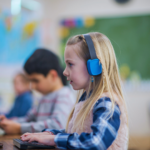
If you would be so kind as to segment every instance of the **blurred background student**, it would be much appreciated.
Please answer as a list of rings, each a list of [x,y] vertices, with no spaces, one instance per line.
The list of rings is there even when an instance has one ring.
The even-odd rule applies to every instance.
[[[32,95],[30,89],[30,83],[28,79],[25,74],[21,73],[17,74],[14,78],[13,85],[14,83],[14,88],[16,95],[14,102],[14,104],[10,111],[11,112],[9,112],[5,115],[7,118],[18,117],[24,117],[28,112],[31,108],[33,103]]]

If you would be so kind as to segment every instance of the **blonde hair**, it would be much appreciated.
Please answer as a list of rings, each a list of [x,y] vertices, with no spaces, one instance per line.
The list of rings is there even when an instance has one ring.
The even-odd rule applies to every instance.
[[[30,82],[26,75],[23,73],[18,73],[16,76],[16,77],[19,76],[22,78],[22,82],[25,84],[29,84]]]
[[[90,82],[85,103],[84,103],[83,107],[79,112],[75,120],[75,123],[73,129],[74,132],[77,128],[81,127],[81,130],[83,130],[84,122],[86,118],[90,112],[93,108],[98,99],[100,99],[103,93],[108,92],[110,98],[112,102],[112,108],[109,115],[109,118],[113,115],[115,103],[115,95],[122,101],[125,106],[125,103],[121,87],[120,78],[116,58],[113,47],[110,41],[104,34],[96,32],[90,32],[92,33],[88,33],[91,37],[94,44],[95,49],[97,57],[102,65],[102,72],[100,75],[94,76],[94,82]],[[77,35],[72,37],[67,41],[67,45],[73,45],[78,44],[79,48],[78,52],[77,50],[76,52],[79,57],[86,61],[90,58],[90,54],[85,40],[83,35]],[[67,133],[69,121],[71,120],[74,110],[75,107],[74,107],[68,119],[68,120],[66,128]],[[78,103],[79,99],[79,95],[77,99],[76,103]],[[80,94],[77,95],[83,94],[83,89]],[[91,89],[92,91],[91,96],[90,93]]]

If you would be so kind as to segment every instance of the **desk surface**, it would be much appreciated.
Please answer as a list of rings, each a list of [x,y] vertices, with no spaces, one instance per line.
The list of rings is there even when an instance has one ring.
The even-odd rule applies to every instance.
[[[3,150],[1,149],[6,150],[19,150],[19,148],[17,148],[17,147],[13,145],[13,139],[18,138],[19,140],[20,136],[21,135],[3,135],[5,136],[0,136],[0,143],[3,143],[3,148],[0,148],[0,150]],[[44,149],[29,149],[32,150],[46,150]],[[57,150],[55,149],[49,149],[52,150]]]
[[[1,143],[3,143],[3,148],[2,148],[3,150],[19,150],[20,149],[13,145],[13,140],[4,140],[4,141],[0,141]],[[45,150],[45,149],[30,149],[30,150]],[[56,150],[56,149],[49,149],[49,150]],[[0,148],[1,149],[1,148]]]
[[[130,136],[129,141],[129,145],[128,149],[131,150],[129,149],[136,150],[150,150],[150,136]]]
[[[21,135],[2,135],[4,136],[0,136],[0,141],[5,140],[6,140],[19,139]]]
[[[149,150],[150,148],[150,136],[139,136],[141,137],[137,136],[139,137],[135,136],[131,136],[133,137],[130,137],[129,142],[129,148],[127,149],[131,150],[130,149],[134,150],[132,149],[137,150]],[[3,135],[5,136],[0,136],[0,142],[3,143],[3,150],[19,150],[18,148],[13,145],[13,139],[18,138],[20,138],[20,135]],[[55,149],[51,149],[49,150],[53,150]],[[31,148],[30,150],[32,150]],[[36,150],[35,148],[34,150]],[[39,148],[38,150],[40,150]],[[0,149],[1,150],[1,147]]]

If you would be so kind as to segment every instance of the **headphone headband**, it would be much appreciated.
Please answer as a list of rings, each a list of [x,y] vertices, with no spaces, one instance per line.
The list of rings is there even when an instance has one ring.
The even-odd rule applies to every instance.
[[[102,66],[100,62],[99,64],[99,59],[97,58],[96,53],[92,39],[90,35],[88,34],[83,34],[83,35],[88,46],[89,52],[91,57],[92,58],[87,60],[87,65],[88,73],[93,76],[100,75],[102,72]],[[93,83],[93,80],[92,81]]]
[[[92,61],[94,59],[98,59],[97,58],[94,46],[93,42],[90,35],[88,34],[83,34],[83,35],[88,46],[88,47]]]

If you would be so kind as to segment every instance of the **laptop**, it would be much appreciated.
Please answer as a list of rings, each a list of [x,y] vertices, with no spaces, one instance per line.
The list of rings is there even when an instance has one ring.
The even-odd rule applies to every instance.
[[[29,148],[36,149],[55,149],[55,147],[54,146],[50,146],[46,145],[36,142],[30,142],[30,143],[25,141],[25,142],[20,139],[13,139],[13,144],[17,147],[21,149],[31,149]]]

